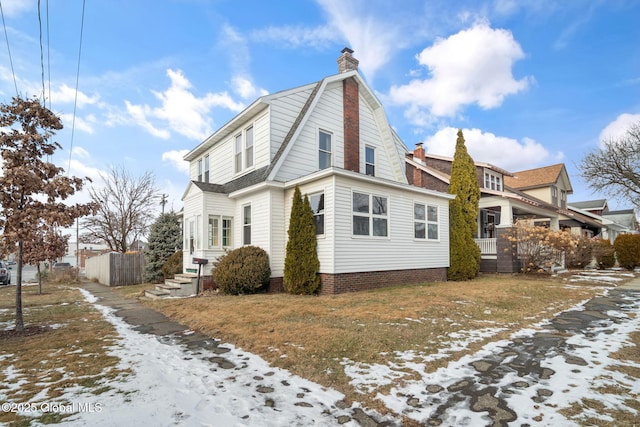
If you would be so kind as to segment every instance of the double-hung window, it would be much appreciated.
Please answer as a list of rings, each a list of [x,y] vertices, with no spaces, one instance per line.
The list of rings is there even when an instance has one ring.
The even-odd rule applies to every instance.
[[[243,144],[242,143],[242,134],[239,134],[235,136],[235,145],[234,143],[235,149],[234,159],[235,165],[235,173],[238,173],[242,171]]]
[[[319,169],[324,169],[332,166],[332,136],[330,133],[320,130],[319,133]]]
[[[365,236],[384,237],[388,236],[388,214],[387,197],[368,194],[366,193],[352,192],[352,215],[353,235],[360,236]]]
[[[243,245],[251,245],[251,205],[245,205],[243,208]]]
[[[219,217],[210,215],[208,219],[208,248],[214,248],[219,246]]]
[[[310,202],[314,216],[315,234],[318,235],[324,235],[324,193],[320,193],[318,194],[314,194],[310,196]]]
[[[370,146],[365,146],[365,171],[366,175],[375,176],[375,148]]]
[[[206,155],[204,158],[204,182],[208,183],[209,181],[209,155]]]
[[[231,247],[233,244],[233,217],[222,217],[222,247]]]
[[[417,239],[438,240],[438,207],[419,203],[414,203],[414,238]]]
[[[203,159],[199,159],[197,163],[198,172],[198,176],[197,181],[201,182],[202,181],[203,173]]]
[[[245,168],[252,167],[254,162],[254,129],[252,125],[251,127],[247,128],[245,132]]]
[[[492,190],[503,191],[501,175],[485,170],[484,176],[485,180],[484,184],[484,188],[490,189]]]

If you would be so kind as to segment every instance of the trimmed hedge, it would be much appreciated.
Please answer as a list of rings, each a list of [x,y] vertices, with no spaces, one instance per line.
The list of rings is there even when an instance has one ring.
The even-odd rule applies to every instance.
[[[271,271],[270,270],[268,254],[261,248],[254,246],[244,246],[233,250],[218,258],[213,271],[214,280],[223,294],[236,295],[255,293],[265,288],[269,283]]]
[[[617,237],[614,243],[616,257],[620,266],[627,269],[633,269],[638,266],[640,266],[640,234],[624,234]]]

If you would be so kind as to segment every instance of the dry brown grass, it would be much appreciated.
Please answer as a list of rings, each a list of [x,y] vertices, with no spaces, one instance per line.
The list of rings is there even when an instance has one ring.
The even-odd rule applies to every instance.
[[[615,381],[612,377],[604,375],[602,379],[608,381],[607,385],[593,389],[602,395],[610,394],[626,396],[625,406],[631,410],[620,408],[615,410],[608,407],[600,402],[593,399],[583,399],[579,402],[575,402],[568,408],[559,411],[565,416],[583,425],[605,427],[630,426],[640,426],[640,394],[635,392],[633,382],[640,381],[640,335],[640,330],[630,334],[631,345],[623,347],[615,353],[611,354],[612,358],[618,360],[620,364],[611,366],[607,370],[625,374],[630,380],[624,383]],[[616,421],[605,421],[600,418],[588,417],[583,415],[586,409],[596,410],[600,417],[607,416]]]
[[[41,332],[28,336],[0,336],[1,355],[0,360],[0,392],[3,402],[36,404],[43,403],[70,403],[57,400],[69,387],[82,386],[86,391],[98,394],[107,390],[105,382],[126,373],[116,369],[118,358],[107,354],[107,347],[115,344],[116,334],[114,329],[90,304],[86,303],[78,290],[64,285],[46,284],[43,289],[43,294],[39,295],[37,286],[23,287],[23,306],[25,326],[45,326]],[[15,320],[15,287],[0,288],[0,329],[13,329]],[[12,412],[0,412],[0,422],[12,425],[28,425],[33,419],[20,416]],[[46,413],[36,420],[43,423],[56,422],[71,414]]]
[[[480,340],[451,356],[456,358],[478,349],[490,340],[505,338],[513,331],[532,324],[595,295],[599,290],[590,285],[568,287],[558,281],[545,277],[529,277],[518,275],[483,275],[474,281],[418,284],[333,296],[298,296],[282,294],[272,295],[225,296],[210,293],[197,298],[150,301],[145,303],[190,327],[259,355],[272,364],[315,382],[338,389],[350,399],[362,400],[363,396],[352,387],[341,363],[346,359],[366,364],[399,362],[397,352],[412,351],[419,357],[437,353],[446,343],[450,334],[486,328],[506,328],[492,338]],[[370,407],[385,412],[371,395],[363,402]],[[449,362],[445,359],[428,364],[432,371]]]

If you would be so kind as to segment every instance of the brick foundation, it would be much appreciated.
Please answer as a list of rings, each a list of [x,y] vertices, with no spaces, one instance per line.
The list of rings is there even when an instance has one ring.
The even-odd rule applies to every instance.
[[[364,272],[335,274],[320,274],[322,283],[320,294],[325,295],[376,289],[396,285],[418,283],[436,281],[446,281],[447,277],[447,268],[436,268],[434,269],[417,269],[385,271]]]

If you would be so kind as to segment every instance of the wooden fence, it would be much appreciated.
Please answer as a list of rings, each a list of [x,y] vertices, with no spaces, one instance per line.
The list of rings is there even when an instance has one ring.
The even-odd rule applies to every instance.
[[[125,254],[113,252],[96,256],[86,259],[85,272],[85,276],[91,280],[97,279],[99,283],[110,286],[120,286],[138,284],[143,283],[144,275],[145,262],[143,253],[129,253]]]

